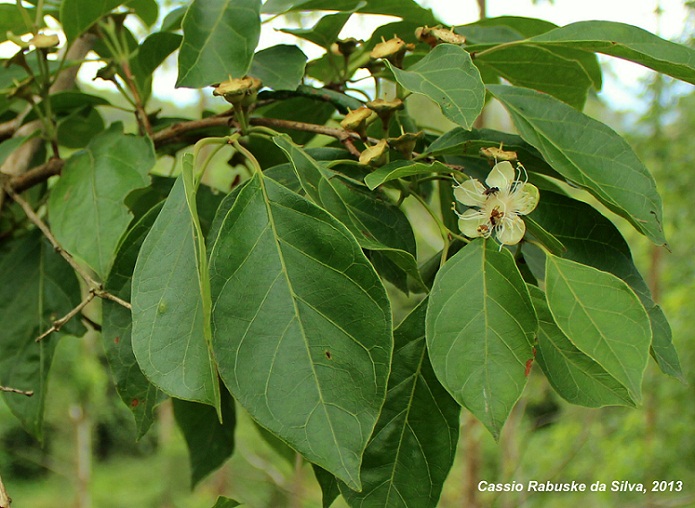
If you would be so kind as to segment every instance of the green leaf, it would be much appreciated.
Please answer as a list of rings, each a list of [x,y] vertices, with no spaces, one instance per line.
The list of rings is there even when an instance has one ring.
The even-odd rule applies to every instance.
[[[159,14],[159,9],[156,0],[129,0],[128,5],[147,27],[152,27],[157,21]]]
[[[114,124],[111,128],[95,137],[85,149],[75,153],[66,161],[61,177],[52,190],[48,205],[51,228],[53,233],[64,248],[71,254],[84,260],[102,279],[106,278],[114,258],[119,239],[126,229],[132,217],[122,198],[133,190],[149,184],[148,172],[155,163],[154,151],[151,141],[147,138],[123,134],[121,124]]]
[[[597,52],[631,61],[695,85],[695,52],[692,48],[665,40],[640,28],[618,22],[604,21],[582,21],[558,28],[529,39],[524,43],[567,47]]]
[[[532,341],[538,327],[538,322],[525,284],[510,252],[499,248],[493,241],[477,240],[469,243],[443,265],[437,274],[429,299],[426,324],[428,352],[435,372],[441,383],[458,402],[468,408],[488,429],[497,440],[504,423],[526,384],[525,368],[527,360],[532,358]]]
[[[59,121],[57,127],[57,136],[59,144],[66,147],[76,149],[85,147],[98,135],[104,131],[105,126],[104,121],[100,113],[95,109],[91,107],[86,107],[80,111],[76,111]]]
[[[311,42],[326,49],[330,49],[331,45],[336,42],[340,33],[344,26],[353,13],[351,12],[323,16],[312,28],[282,29],[280,31],[291,34]]]
[[[437,161],[430,164],[402,160],[398,160],[382,166],[366,176],[364,180],[366,185],[372,190],[387,182],[401,178],[419,175],[430,175],[434,173],[451,174],[453,169]]]
[[[288,136],[279,136],[274,138],[275,143],[284,151],[292,164],[305,192],[314,202],[325,209],[345,225],[363,248],[382,252],[391,262],[422,284],[416,259],[416,246],[414,234],[407,218],[399,208],[389,202],[385,196],[362,189],[322,165],[311,157],[301,148],[293,143]]]
[[[90,1],[78,0],[64,0],[61,5],[60,10],[60,17],[65,35],[70,44],[87,30],[104,15],[110,12],[120,5],[128,2],[121,0],[94,0]]]
[[[216,406],[218,402],[218,384],[209,344],[209,308],[204,287],[206,280],[201,277],[200,240],[195,216],[190,204],[182,175],[177,180],[159,215],[142,245],[133,275],[132,290],[132,309],[133,323],[132,338],[133,350],[142,371],[149,380],[167,394],[180,399],[199,402]]]
[[[422,24],[434,25],[438,22],[430,9],[425,9],[412,0],[284,0],[268,0],[263,6],[262,13],[267,14],[278,14],[300,10],[311,10],[352,12],[353,11],[368,14],[378,14],[394,16],[409,20],[417,21]]]
[[[588,407],[600,407],[608,405],[619,405],[636,406],[625,387],[602,368],[599,364],[576,348],[563,332],[556,325],[551,314],[543,292],[535,286],[529,286],[531,297],[539,319],[540,326],[537,341],[536,359],[548,380],[558,394],[571,403]]]
[[[136,79],[141,82],[152,74],[164,61],[173,52],[181,45],[182,39],[181,35],[170,32],[163,31],[154,33],[148,36],[140,45],[137,51],[137,57],[135,61],[137,66],[136,72]]]
[[[629,246],[613,223],[588,204],[551,192],[543,191],[536,209],[525,221],[530,225],[529,219],[549,231],[563,244],[565,251],[557,253],[563,257],[613,274],[626,282],[637,294],[650,317],[652,332],[652,354],[663,372],[678,378],[683,378],[677,353],[672,343],[671,330],[662,310],[653,302],[650,290],[633,261]],[[536,277],[545,278],[544,273],[536,271]],[[523,245],[524,254],[528,253],[529,245]]]
[[[256,174],[242,189],[223,221],[210,256],[211,285],[213,297],[213,343],[221,377],[234,396],[260,424],[276,434],[312,462],[321,466],[354,488],[360,488],[359,469],[362,455],[384,400],[392,350],[391,313],[388,298],[376,274],[349,231],[325,211],[273,181]]]
[[[614,378],[627,388],[633,400],[641,402],[641,384],[648,357],[652,334],[648,315],[638,298],[625,282],[609,273],[569,260],[547,255],[546,260],[546,298],[553,317],[559,328],[579,350],[593,359]]]
[[[223,496],[218,496],[217,500],[215,504],[212,508],[235,508],[241,505],[239,502],[227,497]]]
[[[163,398],[163,394],[147,380],[137,363],[132,346],[132,318],[130,310],[113,301],[106,300],[102,301],[102,341],[113,379],[119,396],[133,414],[138,438],[142,437],[152,425],[155,417],[154,409]],[[112,294],[126,301],[131,301],[131,291],[132,275],[140,249],[146,236],[154,223],[162,207],[161,202],[144,215],[122,239],[115,261],[106,281],[105,288]]]
[[[20,35],[31,30],[26,25],[23,17],[17,6],[11,3],[2,3],[0,6],[0,43],[5,42],[7,39],[8,32],[12,32],[16,35]],[[26,8],[27,13],[33,23],[35,17],[35,10],[32,8]]]
[[[372,437],[365,452],[361,472],[363,487],[361,492],[352,491],[342,485],[341,491],[349,506],[400,506],[417,508],[436,507],[444,482],[453,462],[458,440],[459,418],[460,407],[441,385],[435,375],[427,355],[425,336],[425,321],[427,302],[422,302],[405,319],[394,332],[395,347],[386,400]]]
[[[37,229],[9,244],[9,249],[0,255],[0,350],[0,384],[20,390],[33,391],[33,397],[12,393],[3,393],[5,403],[22,424],[25,430],[41,441],[43,437],[43,421],[49,371],[58,341],[64,333],[80,335],[85,331],[78,318],[70,321],[60,330],[36,343],[36,338],[50,327],[53,321],[64,316],[79,304],[80,298],[80,288],[73,270],[42,236]]]
[[[297,46],[289,45],[277,45],[258,52],[253,56],[253,62],[249,71],[249,75],[259,78],[263,83],[263,85],[276,90],[296,90],[300,84],[304,75],[307,57]]]
[[[0,142],[0,165],[2,165],[9,156],[16,150],[26,142],[34,137],[38,134],[38,131],[33,134],[26,136],[22,136],[12,137]]]
[[[593,83],[583,66],[576,60],[559,55],[550,49],[534,46],[511,46],[491,53],[483,53],[476,60],[476,64],[485,66],[491,69],[499,76],[505,79],[514,85],[534,89],[551,95],[577,109],[581,110],[585,104],[588,92]]]
[[[312,463],[313,470],[322,492],[322,508],[329,508],[340,495],[340,491],[337,480],[333,475],[322,468]]]
[[[448,44],[440,44],[418,62],[406,70],[397,69],[387,62],[397,81],[406,89],[412,92],[427,96],[437,104],[447,118],[467,129],[471,128],[475,120],[479,115],[484,104],[485,90],[478,69],[473,64],[469,54],[461,47]]]
[[[233,453],[235,441],[234,434],[236,419],[234,400],[224,388],[221,392],[221,422],[215,409],[211,406],[177,399],[173,399],[173,406],[175,419],[184,436],[188,448],[191,468],[191,484],[192,489],[204,478],[213,471],[220,467]]]
[[[187,10],[187,6],[182,6],[174,9],[169,12],[165,17],[162,23],[161,31],[176,31],[181,29],[182,22],[184,17]]]
[[[189,8],[183,21],[183,39],[179,55],[177,87],[201,88],[216,82],[224,81],[230,77],[241,78],[248,72],[260,35],[260,0],[194,0]]]
[[[627,219],[636,229],[658,244],[664,244],[665,240],[661,225],[662,217],[662,204],[653,178],[624,139],[608,127],[550,96],[532,90],[502,85],[489,85],[488,90],[507,108],[522,138],[540,151],[551,166],[566,178],[586,189],[611,210]]]

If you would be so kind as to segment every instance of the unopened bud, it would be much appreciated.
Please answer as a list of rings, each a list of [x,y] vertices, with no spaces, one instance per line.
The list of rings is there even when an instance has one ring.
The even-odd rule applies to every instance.
[[[262,86],[262,83],[258,78],[248,76],[243,78],[232,78],[217,85],[213,91],[213,96],[222,96],[228,102],[234,105],[241,105],[245,106],[251,104],[255,99],[259,90]]]
[[[453,27],[448,29],[438,26],[430,28],[431,27],[424,26],[416,29],[415,34],[418,39],[419,40],[433,47],[441,43],[447,43],[457,45],[465,44],[466,40],[464,36],[458,34],[453,31]]]
[[[355,110],[350,110],[340,124],[345,130],[357,132],[361,137],[365,137],[366,133],[366,127],[377,118],[377,115],[370,109],[366,107],[361,107]]]
[[[409,161],[412,157],[412,153],[418,141],[424,137],[424,131],[420,131],[416,133],[405,133],[396,138],[389,138],[388,143],[392,148],[401,152]]]
[[[29,44],[37,48],[44,49],[55,47],[60,43],[60,38],[56,35],[48,35],[40,33],[34,36],[33,38],[29,40]]]
[[[365,149],[361,154],[359,158],[359,164],[368,165],[374,167],[379,167],[388,162],[388,145],[386,140],[382,139],[376,144]]]
[[[342,55],[348,57],[353,53],[362,42],[360,40],[353,38],[346,38],[348,39],[340,40],[336,41],[331,47],[332,53]]]
[[[375,59],[385,59],[392,63],[392,64],[401,69],[404,55],[409,46],[402,39],[395,37],[387,41],[383,41],[375,46],[370,53],[370,58]]]

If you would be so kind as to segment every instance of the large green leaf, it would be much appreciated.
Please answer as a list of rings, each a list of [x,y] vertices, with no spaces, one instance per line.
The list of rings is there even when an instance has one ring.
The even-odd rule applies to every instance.
[[[64,0],[61,5],[60,10],[60,17],[65,35],[70,44],[103,16],[122,4],[127,3],[127,1],[121,0]]]
[[[313,471],[321,489],[322,495],[322,508],[330,508],[330,507],[340,494],[340,491],[338,483],[336,479],[333,475],[317,465],[313,464],[312,467]]]
[[[297,46],[291,45],[277,45],[260,51],[254,55],[252,64],[248,74],[258,78],[263,82],[263,85],[276,90],[296,90],[302,81],[306,64],[307,57]]]
[[[291,34],[314,43],[326,49],[330,49],[331,45],[336,42],[341,31],[352,14],[351,12],[323,16],[312,28],[283,29],[280,31]]]
[[[148,138],[123,134],[121,124],[115,124],[110,129],[95,137],[85,149],[75,153],[65,164],[60,178],[51,192],[48,205],[52,232],[67,251],[85,261],[101,278],[105,279],[113,262],[118,241],[127,228],[132,217],[122,198],[133,190],[147,185],[149,181],[147,174],[154,164],[155,160],[153,147]]]
[[[632,61],[684,81],[695,84],[695,50],[690,47],[665,40],[640,28],[618,22],[604,21],[582,21],[555,29],[527,40],[525,43],[561,46],[596,52]]]
[[[18,35],[26,32],[30,30],[30,27],[26,26],[23,18],[17,6],[11,3],[2,3],[0,6],[0,43],[6,41],[8,32],[11,32]],[[32,21],[35,19],[35,10],[30,7],[26,8],[26,9],[29,16]]]
[[[236,418],[234,400],[225,389],[221,389],[221,413],[222,421],[213,407],[179,399],[173,399],[173,408],[176,421],[183,434],[187,444],[191,468],[191,483],[193,489],[204,478],[213,471],[220,467],[233,453],[235,441],[234,436]]]
[[[647,313],[636,295],[624,281],[609,273],[569,260],[546,255],[546,298],[553,317],[559,328],[579,350],[593,359],[614,378],[627,388],[632,399],[638,403],[641,399],[641,384],[648,357],[651,340],[651,327]]]
[[[537,339],[536,359],[550,383],[559,395],[571,403],[589,407],[601,407],[607,405],[635,405],[626,388],[602,368],[598,363],[575,347],[563,332],[556,325],[550,312],[543,292],[535,286],[529,286],[531,297],[539,319],[539,331]]]
[[[384,400],[392,350],[391,313],[385,290],[354,238],[344,226],[322,209],[270,179],[257,173],[244,187],[225,216],[210,255],[210,269],[213,300],[214,349],[221,377],[234,396],[262,426],[266,427],[310,460],[329,471],[353,488],[360,489],[359,469],[362,455]]]
[[[162,399],[162,393],[146,379],[137,363],[132,346],[132,318],[130,310],[113,301],[105,300],[102,303],[102,336],[104,348],[117,391],[120,397],[133,413],[138,437],[142,437],[149,429],[155,419],[154,408]],[[161,202],[145,214],[123,238],[114,263],[104,286],[111,293],[127,301],[131,301],[131,291],[132,275],[140,249],[145,238],[155,221],[162,207]]]
[[[218,383],[209,345],[209,296],[205,291],[206,278],[200,274],[206,260],[201,260],[199,231],[182,175],[177,180],[172,190],[141,248],[133,274],[132,289],[132,314],[133,318],[132,339],[133,350],[142,371],[148,379],[166,393],[180,399],[200,402],[217,406]]]
[[[542,191],[542,197],[530,218],[551,232],[565,247],[562,257],[612,273],[626,282],[638,295],[650,317],[652,332],[652,354],[663,372],[681,379],[682,373],[677,353],[673,345],[670,327],[660,307],[653,302],[650,290],[633,261],[629,246],[613,223],[588,204],[552,192]],[[545,275],[537,270],[536,276],[543,279]],[[529,251],[530,245],[524,245],[524,252]]]
[[[468,244],[444,264],[437,274],[429,298],[426,326],[428,351],[435,372],[440,381],[459,403],[468,408],[497,439],[505,421],[526,384],[525,368],[527,360],[532,358],[532,341],[538,327],[538,322],[525,284],[509,251],[488,240],[476,240]]]
[[[0,384],[21,390],[33,391],[33,397],[12,393],[3,393],[6,404],[28,432],[41,441],[43,436],[42,428],[49,370],[58,341],[64,332],[77,335],[83,333],[84,329],[78,318],[69,321],[59,333],[54,333],[38,342],[34,339],[50,327],[53,321],[64,316],[80,302],[79,284],[72,269],[41,235],[37,229],[20,239],[10,244],[10,248],[0,256],[0,369]]]
[[[436,19],[430,9],[425,9],[412,0],[290,0],[269,0],[263,4],[263,14],[279,14],[292,11],[303,10],[323,10],[349,12],[354,11],[367,14],[379,14],[400,17],[404,19],[416,21],[422,24],[428,24],[432,25],[437,23]]]
[[[484,106],[485,89],[478,70],[473,64],[469,54],[461,47],[449,44],[440,44],[414,65],[406,70],[397,69],[387,62],[398,82],[407,90],[427,96],[439,106],[446,117],[466,129],[470,129]]]
[[[177,87],[201,88],[216,82],[224,81],[230,77],[241,78],[248,72],[260,35],[260,0],[194,0],[189,8],[183,21],[183,39],[179,55]]]
[[[407,218],[399,208],[388,202],[384,195],[361,188],[345,179],[312,158],[300,147],[294,144],[288,136],[278,136],[273,140],[286,154],[292,164],[304,190],[313,201],[324,208],[347,227],[363,248],[381,252],[402,271],[411,275],[417,281],[421,281],[416,260],[416,245],[413,231]]]
[[[418,508],[436,507],[444,481],[452,465],[457,445],[460,407],[441,385],[435,375],[427,355],[425,332],[426,301],[410,313],[394,332],[395,349],[386,400],[372,437],[366,449],[361,470],[363,485],[362,492],[356,492],[341,485],[342,495],[351,507],[380,506],[398,506]]]
[[[587,116],[564,103],[545,94],[528,89],[499,85],[489,85],[488,89],[508,110],[522,138],[540,151],[551,166],[566,178],[588,190],[612,211],[624,217],[638,230],[658,244],[664,244],[665,240],[661,225],[662,203],[653,178],[624,139],[607,126]]]
[[[497,75],[505,79],[514,85],[533,89],[547,93],[580,110],[583,108],[589,90],[593,83],[583,66],[576,60],[559,55],[550,49],[537,46],[511,46],[505,49],[482,55],[476,59],[476,64],[492,69]]]

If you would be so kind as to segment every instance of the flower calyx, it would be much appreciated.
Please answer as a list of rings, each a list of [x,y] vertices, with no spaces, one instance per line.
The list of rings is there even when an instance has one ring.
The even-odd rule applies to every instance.
[[[387,140],[383,139],[374,145],[369,147],[363,151],[359,158],[359,163],[373,167],[378,167],[382,166],[388,162],[388,145]]]
[[[526,226],[521,216],[531,213],[535,208],[539,199],[539,191],[535,186],[524,180],[516,179],[515,171],[510,161],[503,161],[496,164],[489,173],[484,185],[476,179],[470,179],[454,187],[454,197],[460,203],[470,208],[462,213],[456,212],[459,217],[459,229],[466,237],[489,237],[494,233],[498,241],[504,245],[514,245],[520,242],[526,232]],[[519,164],[517,168],[520,174],[524,167]]]
[[[341,55],[347,58],[354,53],[363,42],[363,41],[350,37],[351,38],[337,40],[331,47],[331,52],[337,55]]]
[[[434,27],[423,26],[416,29],[415,34],[418,40],[427,44],[432,48],[442,43],[445,43],[457,45],[462,45],[466,43],[466,39],[465,37],[454,32],[454,27],[447,29],[439,25]]]
[[[499,161],[517,161],[518,159],[517,153],[514,151],[509,151],[503,150],[501,146],[499,147],[484,147],[480,149],[480,153],[482,156],[492,160]]]
[[[378,115],[382,122],[384,130],[388,130],[388,126],[395,111],[400,110],[404,108],[404,104],[402,100],[398,98],[396,98],[390,101],[380,98],[366,103],[366,106]]]
[[[416,133],[407,132],[396,138],[388,138],[388,142],[390,147],[402,153],[407,160],[411,160],[412,158],[413,152],[418,141],[424,137],[424,131],[420,131]]]
[[[258,92],[262,86],[262,82],[259,79],[249,76],[242,78],[231,78],[221,83],[217,84],[213,91],[213,96],[222,96],[228,102],[233,105],[249,106],[255,101]]]

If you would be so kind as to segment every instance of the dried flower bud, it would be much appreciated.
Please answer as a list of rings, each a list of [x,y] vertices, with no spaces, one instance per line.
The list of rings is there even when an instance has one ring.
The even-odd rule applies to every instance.
[[[418,141],[424,137],[424,131],[420,131],[416,133],[405,133],[396,138],[389,138],[388,141],[389,145],[394,149],[402,153],[408,160],[412,158],[412,153]]]
[[[60,43],[60,38],[56,35],[48,35],[40,33],[29,40],[29,44],[37,48],[44,49],[55,47]]]
[[[401,38],[395,37],[387,41],[383,41],[375,46],[370,53],[370,58],[375,60],[381,58],[386,59],[399,69],[402,65],[403,59],[408,46]]]
[[[386,140],[382,139],[376,144],[365,149],[359,157],[359,164],[368,165],[374,167],[378,167],[384,165],[388,160],[388,144]]]
[[[331,51],[335,54],[342,55],[348,58],[355,51],[362,42],[362,41],[351,37],[343,40],[339,40],[331,46]]]
[[[243,78],[232,78],[217,85],[213,91],[213,96],[223,96],[226,101],[234,105],[248,105],[254,101],[258,92],[262,85],[261,81],[254,77],[247,76]]]
[[[377,115],[370,109],[366,107],[361,107],[355,110],[350,110],[340,124],[345,130],[354,131],[358,133],[361,137],[365,137],[367,126],[376,119]]]
[[[425,26],[416,29],[415,34],[418,39],[419,40],[433,47],[441,43],[447,43],[457,45],[465,44],[466,40],[465,37],[458,34],[453,31],[453,27],[449,29],[438,26],[432,28]]]
[[[480,154],[489,159],[492,159],[496,161],[516,161],[518,158],[516,152],[512,151],[506,151],[501,148],[493,147],[484,147],[480,149]]]

